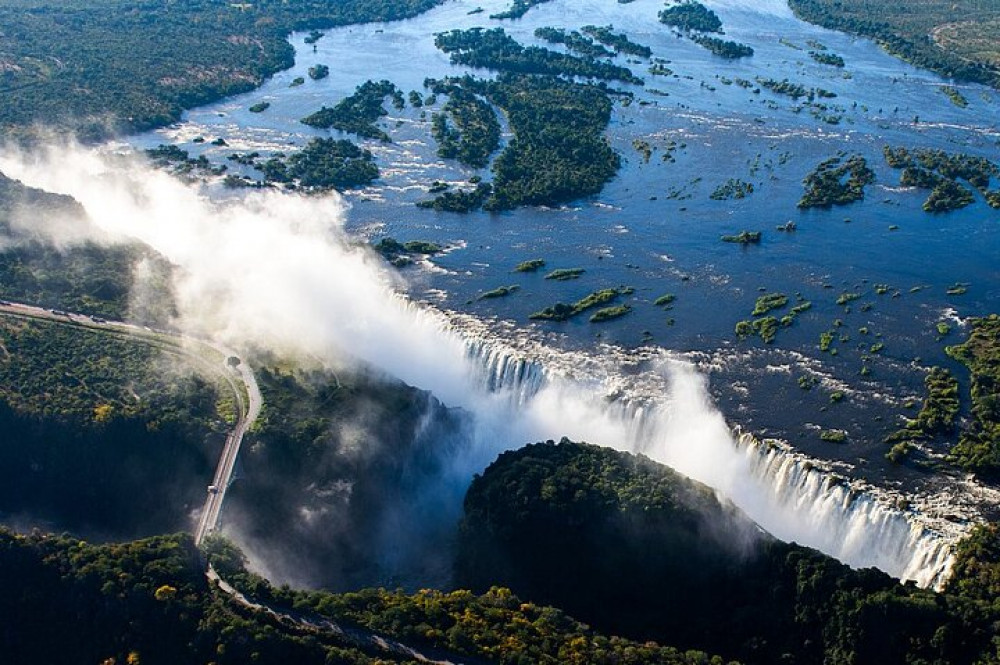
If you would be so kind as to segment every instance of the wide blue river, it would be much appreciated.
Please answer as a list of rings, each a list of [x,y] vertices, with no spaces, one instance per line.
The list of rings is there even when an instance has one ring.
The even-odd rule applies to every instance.
[[[297,62],[256,91],[187,113],[182,123],[135,139],[140,148],[171,142],[223,164],[231,152],[282,152],[332,132],[312,130],[298,121],[324,105],[332,106],[367,79],[389,79],[405,92],[423,89],[424,78],[466,74],[432,45],[435,33],[456,28],[502,26],[522,43],[538,44],[533,31],[542,25],[576,29],[588,24],[609,25],[653,49],[675,76],[651,75],[647,60],[617,58],[646,80],[631,105],[616,104],[607,138],[623,158],[623,169],[601,194],[558,209],[527,208],[504,213],[440,214],[415,208],[435,179],[460,184],[477,174],[489,180],[489,170],[476,171],[438,158],[430,130],[430,109],[390,109],[383,124],[393,143],[359,141],[375,153],[383,176],[371,188],[349,193],[348,229],[363,239],[431,240],[452,248],[429,264],[404,269],[412,295],[446,308],[512,321],[556,344],[598,351],[602,342],[628,347],[655,345],[687,355],[709,373],[713,394],[729,419],[759,433],[781,436],[817,455],[870,460],[882,475],[883,438],[908,411],[903,402],[922,393],[922,368],[938,364],[960,370],[944,355],[944,347],[961,339],[962,318],[989,313],[1000,297],[1000,213],[981,200],[960,211],[934,216],[920,209],[927,192],[899,188],[899,174],[882,159],[883,146],[929,147],[996,158],[1000,134],[1000,93],[980,86],[958,85],[969,106],[959,108],[939,89],[948,82],[890,57],[872,43],[800,22],[781,0],[705,0],[723,19],[727,37],[753,46],[756,55],[736,62],[720,59],[657,21],[663,0],[551,0],[514,21],[490,20],[489,14],[505,9],[506,0],[454,0],[409,21],[330,29],[314,48],[294,34]],[[842,151],[865,155],[878,176],[862,202],[829,210],[799,211],[803,177],[820,162]],[[561,324],[529,322],[528,315],[558,301],[571,302],[598,288],[631,285],[632,314],[612,322],[592,325],[585,316]],[[797,294],[814,304],[771,344],[735,338],[734,329],[763,291]],[[759,77],[791,81],[836,92],[827,102],[840,123],[823,122],[791,98],[741,87],[731,81]],[[513,274],[518,261],[543,258],[549,268],[585,268],[582,278],[567,282],[544,281],[543,274]],[[710,193],[732,177],[753,183],[755,192],[741,200],[711,200]],[[764,231],[761,245],[744,247],[719,241],[721,236],[745,229]],[[845,58],[843,69],[814,62],[808,52],[822,47]],[[477,300],[484,291],[516,283],[521,289],[505,299]],[[821,442],[817,432],[831,428],[847,430],[847,444]],[[836,329],[835,355],[819,351],[820,333]],[[328,64],[332,75],[318,82],[307,78],[309,66]],[[651,303],[666,292],[678,296],[669,312]],[[646,140],[655,149],[648,163],[632,144]],[[861,295],[848,309],[835,303],[844,291]],[[810,391],[799,387],[801,376],[820,383]],[[956,282],[967,286],[960,296],[945,293]],[[264,100],[269,110],[252,114],[247,108]],[[776,225],[796,223],[796,232],[777,232]],[[941,339],[936,326],[942,321],[953,329]],[[830,402],[835,390],[846,393],[843,402]],[[673,141],[672,161],[662,159]],[[301,75],[307,83],[289,87]]]

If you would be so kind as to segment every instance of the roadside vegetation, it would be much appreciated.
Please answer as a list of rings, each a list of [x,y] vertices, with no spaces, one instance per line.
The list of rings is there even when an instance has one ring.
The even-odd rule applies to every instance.
[[[128,336],[52,322],[35,321],[0,315],[0,476],[0,513],[81,532],[95,532],[127,538],[188,527],[187,515],[202,501],[227,429],[235,417],[234,394],[215,374],[201,375],[185,358]]]

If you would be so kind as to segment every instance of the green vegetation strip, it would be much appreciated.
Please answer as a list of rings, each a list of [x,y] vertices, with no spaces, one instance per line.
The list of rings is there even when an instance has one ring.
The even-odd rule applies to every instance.
[[[874,3],[869,0],[790,0],[789,4],[798,17],[831,29],[868,37],[879,43],[889,52],[917,66],[927,68],[946,77],[1000,87],[1000,47],[1000,23],[997,19],[995,3],[976,0],[923,0],[916,6],[911,3]]]
[[[573,304],[558,303],[543,310],[531,314],[529,318],[537,320],[565,321],[593,308],[610,303],[620,296],[626,293],[631,293],[630,289],[609,288],[593,292]],[[599,310],[594,316],[601,314],[599,321],[617,317],[613,315],[621,308],[605,308],[612,311]],[[619,317],[628,311],[617,313]]]
[[[1000,315],[991,315],[987,317],[971,320],[969,338],[963,344],[947,347],[946,352],[953,358],[964,364],[971,373],[972,423],[962,431],[958,442],[951,450],[952,460],[961,467],[988,478],[1000,477],[1000,404],[997,399],[1000,392]]]

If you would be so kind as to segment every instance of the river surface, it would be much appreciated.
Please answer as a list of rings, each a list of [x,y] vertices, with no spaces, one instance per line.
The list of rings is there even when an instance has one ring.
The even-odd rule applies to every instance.
[[[489,14],[505,9],[506,0],[455,0],[407,21],[346,27],[328,31],[313,48],[295,33],[296,64],[253,92],[188,112],[179,124],[133,139],[138,148],[174,142],[221,165],[232,152],[286,152],[316,136],[349,137],[373,151],[383,175],[372,187],[348,193],[348,230],[364,239],[430,240],[451,248],[431,262],[404,269],[411,295],[447,309],[511,321],[552,344],[599,353],[603,342],[625,347],[658,346],[688,356],[708,373],[714,397],[730,422],[762,435],[781,437],[814,455],[853,461],[864,475],[919,481],[919,474],[883,464],[884,436],[915,410],[905,402],[922,394],[923,367],[942,364],[962,374],[943,349],[961,339],[962,317],[989,313],[1000,297],[1000,214],[981,200],[959,212],[933,216],[920,210],[927,193],[898,188],[899,174],[882,159],[883,146],[929,147],[996,158],[1000,141],[1000,93],[980,86],[958,85],[969,105],[962,109],[941,92],[941,78],[898,61],[870,42],[800,22],[781,1],[704,0],[722,18],[728,38],[751,45],[757,54],[738,61],[723,60],[657,22],[662,0],[551,0],[514,21],[490,20]],[[493,73],[454,67],[433,43],[435,33],[457,28],[502,26],[521,43],[546,45],[532,36],[538,26],[578,29],[586,24],[611,25],[665,60],[675,76],[653,76],[645,59],[616,57],[646,81],[646,87],[622,86],[636,94],[633,104],[616,103],[607,139],[623,158],[623,168],[600,194],[557,209],[525,208],[503,213],[441,214],[416,208],[435,179],[456,184],[490,174],[437,158],[430,130],[431,108],[392,109],[381,125],[393,137],[390,145],[308,127],[299,120],[324,105],[332,106],[366,80],[388,79],[404,91],[423,90],[424,78]],[[878,176],[863,202],[827,210],[798,210],[804,175],[840,151],[865,155]],[[762,291],[779,292],[814,303],[770,345],[736,338],[734,331]],[[556,302],[572,302],[592,291],[613,286],[633,286],[630,315],[597,325],[583,316],[566,323],[532,323],[528,315]],[[740,87],[732,79],[786,79],[838,94],[827,101],[840,124],[825,123],[789,97]],[[585,268],[579,280],[559,283],[511,271],[518,262],[543,258],[548,268]],[[732,177],[753,183],[755,192],[741,200],[711,200],[710,193]],[[720,241],[720,236],[746,229],[765,232],[761,245],[744,247]],[[844,69],[817,63],[808,55],[817,42],[846,60]],[[478,300],[484,291],[515,283],[521,289],[507,298]],[[818,432],[834,427],[848,431],[847,444],[823,443]],[[836,329],[836,355],[819,351],[819,335]],[[306,71],[316,63],[330,66],[330,77],[313,82]],[[678,296],[669,312],[652,304],[667,292]],[[648,163],[632,145],[638,139],[655,147]],[[861,294],[848,309],[835,303],[843,291]],[[950,296],[945,291],[957,282],[968,285],[966,294]],[[803,375],[819,381],[811,391],[798,386]],[[954,329],[941,339],[935,326],[944,320]],[[247,109],[262,100],[271,104],[262,114]],[[795,232],[777,232],[775,226],[792,220]],[[663,159],[671,140],[677,144],[670,161]],[[289,87],[295,77],[306,77],[305,85]],[[830,401],[837,390],[846,394],[842,402]]]

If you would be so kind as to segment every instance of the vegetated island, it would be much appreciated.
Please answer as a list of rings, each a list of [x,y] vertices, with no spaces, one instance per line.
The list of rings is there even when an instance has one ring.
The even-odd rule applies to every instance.
[[[473,28],[466,30],[454,30],[436,35],[435,46],[450,56],[451,64],[516,73],[560,75],[620,81],[643,86],[643,81],[637,77],[627,68],[616,65],[608,61],[589,57],[576,56],[536,46],[525,47],[511,37],[501,28],[488,29]]]
[[[808,53],[812,59],[818,63],[833,66],[839,68],[844,68],[846,63],[842,57],[836,54],[823,51],[813,50]]]
[[[722,22],[716,13],[701,3],[694,0],[685,0],[667,7],[659,12],[659,20],[664,24],[687,31],[713,32],[722,33]]]
[[[542,259],[530,259],[532,260],[527,260],[520,263],[514,268],[514,272],[529,273],[535,273],[546,265],[546,261]]]
[[[301,122],[312,127],[322,129],[333,129],[356,134],[364,138],[376,139],[387,143],[391,140],[387,133],[373,124],[388,113],[384,106],[385,97],[390,97],[397,108],[404,108],[405,102],[402,93],[395,85],[386,80],[376,82],[369,80],[360,85],[353,94],[345,98],[331,108],[324,106],[318,111],[303,118]]]
[[[762,232],[758,231],[752,231],[744,230],[739,233],[734,235],[724,235],[719,238],[724,242],[745,245],[754,244],[760,244],[762,237]]]
[[[600,26],[588,25],[581,28],[582,32],[599,42],[611,48],[617,53],[647,58],[652,55],[651,49],[647,46],[632,41],[623,33],[614,33],[614,26]]]
[[[533,320],[566,321],[590,309],[611,303],[622,295],[630,294],[633,290],[625,288],[608,288],[593,292],[573,304],[559,303],[534,313],[528,317]]]
[[[887,162],[893,168],[902,169],[900,185],[932,190],[923,204],[924,211],[938,213],[961,209],[975,202],[974,194],[959,180],[964,181],[979,191],[991,208],[1000,208],[1000,188],[990,189],[992,179],[1000,179],[1000,166],[985,158],[964,154],[955,154],[935,149],[911,149],[886,146],[883,151]]]
[[[567,281],[577,279],[586,272],[584,268],[570,268],[568,269],[557,269],[547,274],[544,279],[558,281]]]
[[[233,161],[249,164],[261,173],[265,184],[281,184],[311,192],[322,192],[334,189],[340,191],[366,186],[379,177],[379,170],[370,151],[361,148],[346,139],[314,138],[304,147],[288,156],[278,153],[263,161],[247,156],[234,155]],[[231,175],[226,178],[225,184],[230,187],[254,186],[254,182],[247,178]]]
[[[444,251],[440,245],[431,242],[418,240],[402,243],[391,237],[386,237],[373,245],[373,249],[380,254],[395,267],[404,267],[413,263],[415,256],[427,257]]]
[[[564,45],[569,50],[586,57],[597,58],[609,58],[615,56],[614,52],[609,50],[589,37],[585,36],[577,31],[569,31],[560,28],[540,27],[535,30],[535,36],[550,43]]]
[[[895,464],[902,463],[922,443],[950,435],[954,430],[959,411],[959,383],[946,368],[933,367],[924,379],[927,395],[918,414],[912,419],[908,419],[901,428],[885,438],[884,442],[892,447],[885,455],[886,459]]]
[[[754,184],[739,179],[731,178],[724,183],[718,186],[710,195],[710,199],[718,201],[737,199],[743,199],[754,192]]]
[[[505,11],[490,15],[489,18],[494,20],[517,19],[521,18],[533,7],[548,1],[549,0],[513,0],[510,7]]]
[[[740,321],[736,324],[735,333],[741,341],[753,336],[759,336],[765,344],[771,344],[775,340],[780,329],[791,327],[798,316],[811,309],[812,303],[799,297],[797,304],[792,307],[788,314],[783,315],[780,319],[769,313],[774,310],[784,309],[789,304],[789,297],[781,293],[770,293],[758,297],[750,316],[759,318]]]
[[[809,208],[818,207],[827,208],[837,205],[844,205],[864,199],[864,187],[873,183],[875,179],[874,171],[867,165],[867,161],[862,155],[853,155],[849,157],[842,153],[821,163],[803,179],[805,191],[798,204],[799,208]]]
[[[669,6],[659,12],[659,21],[665,24],[682,30],[691,40],[717,55],[729,59],[735,59],[752,56],[754,52],[752,48],[744,44],[715,37],[703,33],[722,33],[722,23],[716,13],[695,0],[685,0]]]
[[[520,290],[520,285],[510,285],[508,286],[502,286],[483,293],[478,299],[483,300],[503,298],[508,296]]]
[[[481,95],[506,113],[514,136],[492,163],[492,189],[478,188],[469,205],[481,204],[486,210],[506,210],[525,205],[556,205],[598,192],[613,177],[620,165],[620,158],[610,147],[603,133],[610,120],[612,104],[606,90],[596,86],[568,81],[558,77],[502,74],[491,81],[468,77],[427,82],[439,94],[454,94],[457,87],[470,94]],[[442,204],[448,200],[449,193],[444,193]],[[434,202],[424,205],[434,208]]]
[[[328,77],[330,71],[328,66],[324,64],[317,64],[309,68],[307,72],[309,77],[314,80],[320,80]]]
[[[459,85],[447,87],[449,98],[441,112],[432,115],[432,134],[438,144],[438,156],[444,158],[453,158],[465,165],[476,168],[482,168],[488,165],[490,157],[499,147],[501,128],[493,108],[487,102]]]
[[[948,355],[964,364],[971,373],[972,422],[962,430],[958,443],[950,450],[951,460],[962,468],[991,480],[1000,479],[1000,413],[997,409],[996,397],[1000,383],[1000,316],[993,314],[986,317],[974,319],[970,322],[970,335],[964,343],[946,348]]]

